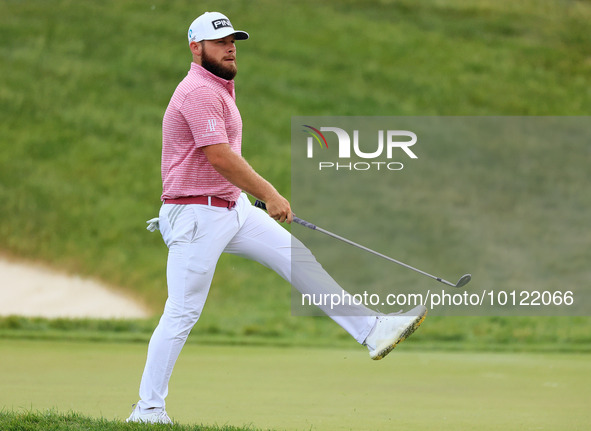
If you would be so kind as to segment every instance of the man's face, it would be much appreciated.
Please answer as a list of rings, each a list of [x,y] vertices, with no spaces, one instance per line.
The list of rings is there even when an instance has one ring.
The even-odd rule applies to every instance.
[[[230,80],[234,78],[237,72],[236,53],[235,38],[233,34],[221,39],[202,41],[201,65],[207,70],[223,79]]]

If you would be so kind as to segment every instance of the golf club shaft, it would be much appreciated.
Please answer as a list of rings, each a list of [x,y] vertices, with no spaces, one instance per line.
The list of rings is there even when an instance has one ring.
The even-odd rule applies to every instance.
[[[457,285],[448,281],[430,274],[414,267],[399,261],[376,251],[340,236],[315,225],[294,215],[293,218],[293,222],[313,230],[315,230],[353,246],[373,254],[389,261],[397,264],[445,284],[454,287]],[[266,210],[266,206],[264,202],[256,200],[254,205],[259,208]]]

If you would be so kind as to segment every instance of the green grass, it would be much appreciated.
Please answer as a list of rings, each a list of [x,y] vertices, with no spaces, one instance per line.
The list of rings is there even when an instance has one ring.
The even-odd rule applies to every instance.
[[[589,319],[585,317],[493,317],[459,316],[453,317],[433,316],[428,318],[411,340],[405,344],[404,349],[425,351],[436,350],[443,351],[534,352],[591,353],[591,334],[589,330]],[[124,343],[147,343],[157,323],[157,319],[135,320],[59,319],[30,318],[12,316],[0,318],[0,339],[61,340]],[[252,346],[276,346],[291,347],[295,346],[349,348],[356,344],[348,334],[325,318],[286,316],[285,320],[301,321],[300,328],[254,326],[254,325],[239,326],[232,331],[223,331],[213,326],[197,325],[187,340],[188,344],[205,345],[219,345],[226,344]]]
[[[216,426],[196,425],[171,425],[153,424],[149,425],[133,423],[128,424],[121,421],[109,420],[102,418],[93,418],[74,412],[64,414],[60,413],[55,410],[48,410],[43,412],[25,411],[0,411],[0,427],[6,431],[34,431],[41,430],[64,431],[90,431],[95,430],[99,431],[140,430],[167,430],[190,431],[257,431],[257,429],[250,427]]]
[[[252,165],[289,197],[290,193],[290,118],[297,115],[496,116],[583,116],[591,113],[591,93],[587,27],[591,14],[589,2],[440,0],[367,2],[359,0],[317,2],[225,1],[194,3],[183,1],[127,1],[82,2],[6,1],[0,5],[0,134],[3,140],[0,149],[0,248],[3,254],[32,261],[40,260],[65,271],[95,277],[141,298],[158,314],[165,300],[165,248],[159,235],[146,232],[144,221],[156,215],[159,206],[161,117],[173,90],[190,65],[184,33],[191,20],[205,8],[226,11],[237,28],[247,29],[253,38],[239,45],[238,103],[244,120],[244,154]],[[586,193],[588,149],[576,142],[568,150],[507,142],[500,148],[477,148],[463,155],[456,147],[423,156],[418,183],[391,191],[399,206],[373,228],[391,219],[399,227],[393,249],[384,250],[425,269],[474,272],[474,283],[543,283],[588,285],[591,275],[585,263],[589,261]],[[289,285],[263,267],[229,256],[222,257],[199,329],[206,334],[295,338],[345,337],[328,319],[304,319],[290,316]],[[524,324],[536,339],[562,340],[555,333],[547,338],[536,330],[552,331],[553,325],[539,324],[533,319]],[[470,326],[450,320],[459,341],[474,337]],[[557,326],[590,327],[589,322],[564,318]],[[416,274],[395,273],[400,284],[417,282]],[[467,178],[456,175],[457,169],[470,163],[474,166]],[[513,175],[519,166],[526,166],[530,175]],[[456,204],[443,212],[442,201]],[[516,161],[508,160],[511,153],[520,155]],[[583,332],[577,339],[589,340]],[[490,196],[484,203],[476,198]]]
[[[590,355],[573,354],[413,351],[406,348],[404,343],[382,361],[371,361],[363,347],[322,349],[302,347],[282,348],[267,346],[213,346],[187,345],[178,361],[170,383],[167,411],[175,423],[182,425],[209,424],[205,429],[227,426],[242,429],[304,430],[427,429],[435,427],[439,430],[585,430],[591,418],[587,406],[590,393]],[[0,346],[2,390],[0,394],[0,405],[9,418],[26,418],[30,412],[45,421],[43,411],[76,412],[71,420],[82,415],[96,420],[70,429],[101,429],[99,418],[121,424],[131,411],[131,404],[137,400],[137,388],[145,356],[145,344],[101,343],[16,340],[3,340]],[[48,423],[59,424],[54,414]]]
[[[404,0],[256,1],[123,1],[9,0],[0,3],[0,214],[0,250],[5,256],[43,262],[62,270],[97,278],[139,297],[158,315],[165,299],[165,248],[159,235],[146,232],[144,222],[159,211],[161,118],[173,90],[190,66],[184,31],[195,16],[208,9],[226,12],[236,27],[249,31],[252,39],[239,45],[238,103],[244,122],[244,156],[287,197],[292,194],[290,163],[290,122],[292,116],[588,116],[591,111],[591,65],[588,33],[591,5],[583,1]],[[588,428],[589,371],[590,317],[428,317],[421,329],[383,362],[376,363],[329,319],[291,316],[289,286],[275,274],[258,265],[226,255],[220,261],[209,300],[172,377],[169,414],[180,424],[220,424],[216,426],[174,426],[178,429],[234,430],[268,428],[279,430],[410,429],[469,430],[526,429],[579,430]],[[397,204],[385,217],[379,200],[365,208],[375,216],[367,224],[375,233],[396,226],[391,245],[381,251],[446,277],[472,271],[475,286],[587,286],[591,283],[587,196],[589,147],[584,139],[558,146],[511,140],[469,147],[421,145],[419,163],[405,182],[393,184],[385,199]],[[142,429],[121,423],[135,400],[147,342],[157,318],[138,321],[54,320],[8,317],[0,319],[0,429]],[[391,270],[398,285],[431,286],[414,273]],[[310,220],[339,232],[339,217]],[[333,252],[320,259],[330,267]]]

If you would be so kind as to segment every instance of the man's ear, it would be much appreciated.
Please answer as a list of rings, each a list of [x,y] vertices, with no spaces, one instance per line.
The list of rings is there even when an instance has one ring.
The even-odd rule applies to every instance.
[[[201,57],[202,53],[202,44],[199,42],[191,42],[189,46],[193,56],[196,56]]]

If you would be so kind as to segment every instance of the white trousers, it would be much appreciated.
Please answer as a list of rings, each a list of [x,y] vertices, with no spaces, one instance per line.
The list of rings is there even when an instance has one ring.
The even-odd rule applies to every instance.
[[[168,296],[162,317],[150,340],[146,363],[141,382],[139,407],[141,412],[151,408],[163,409],[168,391],[168,384],[174,365],[191,330],[199,318],[205,303],[218,260],[222,252],[234,254],[254,260],[275,271],[302,293],[343,293],[342,289],[325,271],[306,247],[263,211],[253,206],[243,193],[232,210],[204,205],[185,205],[163,204],[159,216],[159,225],[164,241],[169,249],[167,269]],[[376,323],[375,312],[362,306],[349,305],[339,310],[331,309],[329,316],[349,333],[358,343],[362,343]]]

